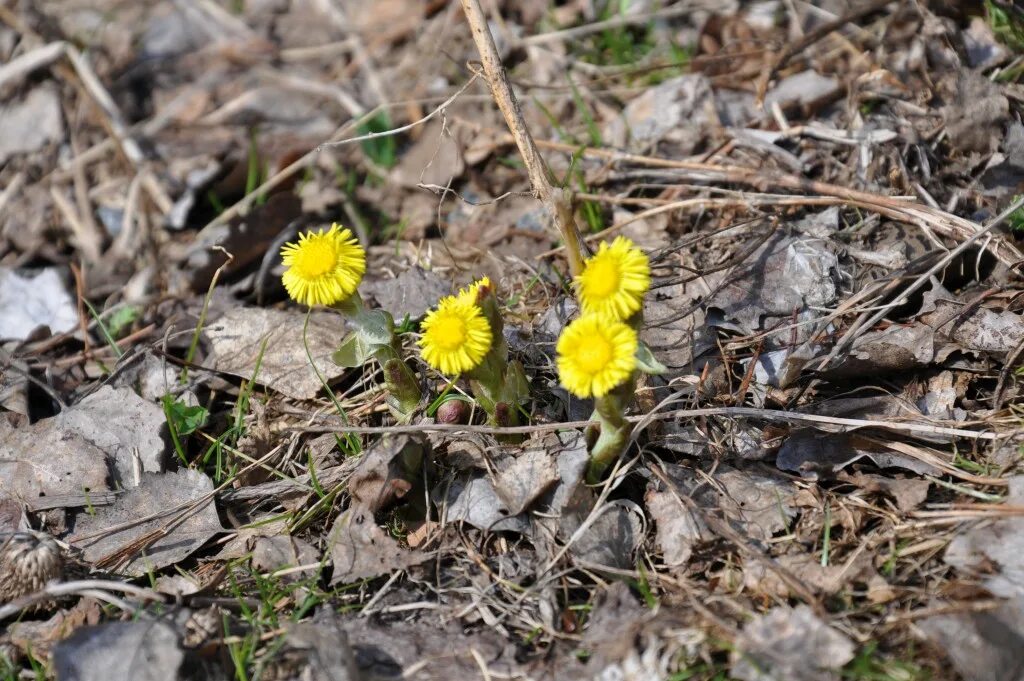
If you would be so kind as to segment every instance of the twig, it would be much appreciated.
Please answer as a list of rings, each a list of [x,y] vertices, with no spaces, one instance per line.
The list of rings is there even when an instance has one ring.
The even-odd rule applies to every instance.
[[[549,170],[540,155],[536,144],[528,129],[517,99],[514,94],[488,26],[484,12],[478,0],[460,0],[471,30],[492,95],[505,120],[527,169],[531,186],[536,197],[542,202],[552,218],[567,249],[570,271],[575,276],[582,271],[581,239],[573,214],[571,193],[553,185]]]
[[[79,594],[86,592],[112,591],[125,593],[140,599],[161,602],[165,601],[164,597],[156,592],[127,583],[108,580],[79,580],[75,581],[51,583],[45,586],[40,590],[22,597],[3,605],[0,609],[0,620],[5,619],[36,603],[56,597]]]
[[[761,409],[750,407],[718,407],[714,408],[683,409],[664,412],[657,420],[711,416],[764,419],[770,421],[819,423],[845,427],[842,431],[864,428],[879,428],[899,432],[928,434],[984,440],[995,440],[1000,436],[996,433],[954,428],[918,423],[890,422],[815,415],[789,411]],[[428,432],[473,433],[497,435],[525,434],[584,428],[600,424],[589,420],[507,427],[475,425],[437,424],[424,423],[404,426],[385,426],[365,427],[349,426],[342,423],[286,428],[288,432],[375,434],[404,434]],[[650,418],[647,416],[626,417],[629,422],[639,422]]]

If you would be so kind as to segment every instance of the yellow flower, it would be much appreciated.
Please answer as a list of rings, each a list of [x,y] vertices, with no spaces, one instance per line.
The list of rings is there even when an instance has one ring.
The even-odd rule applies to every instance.
[[[365,253],[349,229],[342,229],[335,223],[328,231],[308,232],[301,235],[297,243],[288,243],[282,249],[281,254],[286,270],[281,278],[289,296],[297,302],[307,305],[330,305],[346,299],[355,292],[366,269]]]
[[[557,365],[562,386],[579,398],[601,397],[628,379],[635,368],[638,343],[636,332],[622,321],[591,313],[576,320],[565,327],[557,343]]]
[[[488,277],[484,276],[465,289],[460,289],[457,297],[461,300],[467,301],[472,304],[478,304],[481,291],[492,288],[491,282]]]
[[[599,313],[617,319],[626,319],[641,308],[643,296],[650,287],[650,270],[648,257],[627,238],[619,236],[612,243],[602,242],[597,253],[586,261],[583,272],[576,278],[575,284],[584,314]]]
[[[421,324],[422,335],[418,342],[424,360],[432,367],[445,374],[456,375],[473,369],[479,365],[489,350],[492,342],[491,328],[479,307],[461,293],[459,296],[448,296],[440,300],[437,308],[429,312]]]

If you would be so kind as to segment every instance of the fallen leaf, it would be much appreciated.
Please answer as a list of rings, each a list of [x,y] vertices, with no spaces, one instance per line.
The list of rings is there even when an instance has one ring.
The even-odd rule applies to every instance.
[[[127,622],[109,622],[96,626],[80,627],[72,636],[53,647],[53,665],[57,678],[69,681],[108,681],[112,679],[131,679],[135,681],[212,681],[225,678],[219,667],[203,660],[195,652],[182,647],[179,633],[171,623],[156,618]]]
[[[401,435],[392,437],[385,436],[364,453],[347,483],[347,488],[355,504],[375,514],[398,500],[405,497],[421,477],[424,458],[429,452],[429,447],[423,438]]]
[[[419,319],[425,315],[427,311],[435,306],[440,298],[451,293],[451,285],[435,273],[418,267],[414,267],[402,272],[394,279],[382,279],[364,280],[360,288],[362,295],[373,298],[381,309],[387,310],[398,323],[407,316],[414,320]]]
[[[944,557],[945,562],[963,573],[978,578],[990,592],[1004,598],[1015,598],[1024,597],[1024,517],[1013,516],[971,525],[957,533],[947,547]],[[1006,503],[1013,505],[1024,504],[1024,476],[1009,477],[1009,492]]]
[[[497,496],[504,502],[507,512],[511,515],[518,515],[524,511],[559,479],[555,458],[552,452],[545,448],[533,448],[514,455],[510,464],[499,471],[494,480],[494,485]]]
[[[61,96],[56,88],[46,85],[34,87],[22,100],[6,99],[4,104],[0,106],[0,129],[4,130],[4,134],[0,137],[0,166],[13,156],[37,150],[47,144],[63,140],[65,133],[61,109]]]
[[[82,558],[89,563],[110,563],[119,574],[137,576],[177,563],[198,549],[223,529],[213,502],[213,482],[200,471],[184,469],[176,472],[143,475],[139,486],[118,497],[112,505],[93,509],[91,513],[81,512],[77,515],[73,533],[66,541],[82,551]],[[145,540],[145,546],[134,548],[139,540]],[[181,513],[185,516],[181,521],[175,520]],[[197,509],[185,510],[198,503]]]
[[[523,516],[510,514],[505,502],[499,497],[490,479],[484,473],[475,473],[455,479],[447,487],[446,497],[444,487],[438,490],[445,500],[445,517],[448,522],[462,521],[487,532],[512,531],[523,533],[529,529],[530,522]]]
[[[630,101],[619,118],[613,120],[604,130],[603,136],[608,144],[620,148],[628,146],[633,151],[645,151],[659,143],[671,143],[674,147],[674,152],[683,155],[690,154],[718,122],[710,82],[703,74],[690,74],[668,80],[644,92]]]
[[[46,420],[54,429],[77,434],[104,452],[111,465],[115,485],[122,488],[135,487],[137,473],[159,473],[165,470],[167,463],[166,417],[162,408],[141,398],[132,389],[103,386],[96,391],[51,419]]]
[[[26,340],[38,328],[47,326],[52,334],[62,334],[76,329],[79,321],[76,306],[61,277],[57,268],[47,268],[33,272],[14,270],[0,266],[0,339]]]
[[[1024,597],[1017,597],[1005,602],[995,609],[983,611],[964,611],[927,617],[917,621],[917,626],[932,642],[939,651],[950,659],[955,670],[966,681],[1020,681],[1024,676],[1024,658],[1020,655],[1021,643],[1024,639]]]
[[[105,453],[76,433],[64,432],[44,420],[25,428],[15,429],[0,419],[0,495],[26,502],[39,497],[106,491],[109,472]]]
[[[430,555],[422,552],[403,548],[389,535],[375,523],[372,514],[361,508],[350,508],[338,517],[331,529],[327,539],[334,570],[331,580],[332,585],[340,583],[348,584],[405,569],[428,560]]]
[[[294,399],[313,399],[321,389],[322,385],[307,357],[302,336],[305,315],[298,312],[273,310],[261,308],[234,308],[205,328],[204,333],[210,340],[214,356],[210,360],[212,368],[262,384]],[[317,368],[328,382],[336,378],[346,371],[330,360],[344,332],[343,318],[338,315],[324,312],[311,314],[307,335],[309,350]],[[258,374],[254,371],[265,342]]]
[[[854,658],[855,646],[850,639],[818,618],[808,606],[800,605],[794,608],[784,606],[776,607],[748,622],[735,642],[736,650],[730,655],[732,676],[741,681],[827,681],[839,679],[838,670]]]

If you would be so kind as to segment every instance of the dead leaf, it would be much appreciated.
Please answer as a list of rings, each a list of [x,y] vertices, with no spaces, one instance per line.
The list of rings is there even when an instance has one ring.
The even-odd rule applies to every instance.
[[[987,589],[999,597],[1008,598],[1024,597],[1024,517],[1012,516],[971,525],[957,533],[948,545],[944,557],[945,562],[962,572],[980,579]],[[1009,492],[1006,503],[1016,505],[1024,503],[1024,476],[1009,477]]]
[[[363,454],[357,467],[348,481],[347,488],[355,504],[375,514],[405,496],[421,478],[424,458],[430,451],[424,440],[416,436],[384,437]]]
[[[550,488],[559,478],[553,453],[545,448],[532,448],[513,456],[510,465],[500,470],[494,481],[496,494],[504,502],[507,512],[511,515],[518,515],[527,509],[533,502]]]
[[[447,485],[447,496],[444,488],[437,490],[443,498],[446,506],[445,517],[448,522],[462,521],[487,532],[512,531],[523,533],[529,529],[530,525],[529,521],[521,515],[512,515],[496,491],[492,482],[484,473],[474,473],[467,477],[458,478]]]
[[[27,340],[39,327],[47,327],[53,335],[70,332],[79,326],[76,306],[61,277],[58,268],[47,268],[33,272],[14,270],[0,266],[0,339]]]
[[[205,661],[194,652],[183,648],[180,635],[174,625],[163,620],[143,619],[129,622],[110,622],[94,626],[78,628],[72,636],[53,647],[53,665],[58,678],[79,681],[108,681],[112,679],[131,679],[135,681],[180,681],[185,678],[194,681],[211,681],[225,678],[219,667]]]
[[[47,144],[63,140],[65,133],[61,109],[61,97],[57,89],[49,85],[41,85],[34,88],[21,100],[7,99],[0,109],[0,129],[4,130],[4,134],[0,137],[0,166],[15,155],[35,151]]]
[[[643,92],[628,103],[620,118],[615,119],[605,128],[603,136],[608,144],[620,148],[628,146],[632,151],[645,151],[654,145],[664,142],[674,145],[674,152],[683,155],[690,154],[704,138],[718,123],[710,82],[703,74],[690,74],[668,80]]]
[[[917,625],[927,636],[941,653],[948,657],[956,671],[966,681],[1020,681],[1024,676],[1024,658],[1020,655],[1021,643],[1024,638],[1024,597],[1018,597],[1007,601],[995,609],[983,611],[965,611],[931,616],[918,621]]]
[[[673,491],[659,492],[651,490],[645,496],[646,505],[656,525],[656,540],[664,562],[668,567],[676,567],[688,562],[695,544],[708,536],[707,530],[702,530],[702,525]]]
[[[26,502],[39,497],[106,491],[109,472],[105,453],[77,433],[63,432],[45,420],[21,429],[13,428],[0,419],[0,495]]]
[[[129,576],[138,576],[181,561],[223,530],[213,500],[213,483],[204,473],[190,469],[160,474],[144,474],[139,486],[120,496],[112,505],[93,509],[92,513],[82,512],[77,515],[73,533],[66,541],[82,550],[82,558],[89,563],[110,562],[117,573]],[[145,546],[134,549],[133,544],[145,539]],[[198,503],[198,508],[185,512],[188,508]],[[125,561],[117,560],[123,550]],[[185,514],[184,519],[177,521],[178,514]]]
[[[346,584],[387,574],[419,564],[429,559],[430,555],[422,552],[403,548],[397,542],[375,523],[372,514],[361,508],[350,508],[338,517],[331,529],[327,540],[334,569],[331,581],[332,585],[340,583]]]
[[[365,279],[361,286],[362,295],[373,298],[379,307],[390,312],[396,321],[400,321],[406,317],[415,320],[424,316],[428,310],[434,307],[439,299],[451,293],[451,285],[435,273],[418,267],[414,267],[402,272],[394,279]]]
[[[313,399],[323,386],[307,358],[302,336],[305,315],[298,312],[273,310],[261,308],[234,308],[205,328],[204,333],[210,340],[214,356],[210,360],[212,368],[262,384],[295,399]],[[323,312],[311,314],[307,335],[309,350],[317,368],[328,382],[342,375],[345,371],[330,359],[343,335],[344,323],[340,315]],[[265,340],[258,376],[254,373]]]
[[[162,408],[141,398],[132,389],[104,386],[50,420],[53,428],[66,432],[76,433],[103,451],[110,462],[115,484],[123,488],[135,487],[137,472],[152,473],[164,472],[167,464],[166,417]]]
[[[774,608],[747,623],[735,643],[736,649],[731,655],[731,675],[742,681],[827,681],[839,679],[838,670],[854,658],[855,646],[850,639],[818,618],[808,606],[800,605],[794,608],[783,606]]]

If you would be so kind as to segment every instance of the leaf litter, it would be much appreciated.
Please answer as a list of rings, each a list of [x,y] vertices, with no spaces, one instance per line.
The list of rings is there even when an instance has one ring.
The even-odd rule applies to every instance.
[[[558,386],[555,341],[577,312],[560,247],[486,87],[479,81],[446,106],[479,60],[459,3],[291,3],[166,3],[120,8],[50,1],[0,10],[0,119],[9,133],[0,145],[0,496],[7,519],[0,535],[0,584],[28,584],[1,606],[0,671],[63,678],[969,679],[1020,677],[1020,495],[1022,322],[1019,212],[992,222],[1016,200],[1022,171],[1020,64],[1024,18],[1011,3],[615,3],[494,3],[486,9],[529,128],[591,245],[623,233],[649,253],[654,271],[641,337],[666,372],[639,382],[630,449],[601,485],[586,484],[588,433],[592,405]],[[418,323],[440,298],[487,274],[499,293],[505,341],[531,382],[525,432],[481,430],[483,409],[420,363],[413,366],[429,397],[405,423],[394,420],[377,360],[334,364],[346,323],[331,310],[307,315],[285,301],[278,250],[301,231],[337,222],[351,228],[368,252],[364,295],[396,318],[396,346],[412,358]],[[37,582],[20,578],[56,546],[63,566]],[[394,128],[396,133],[341,146],[318,145]]]

